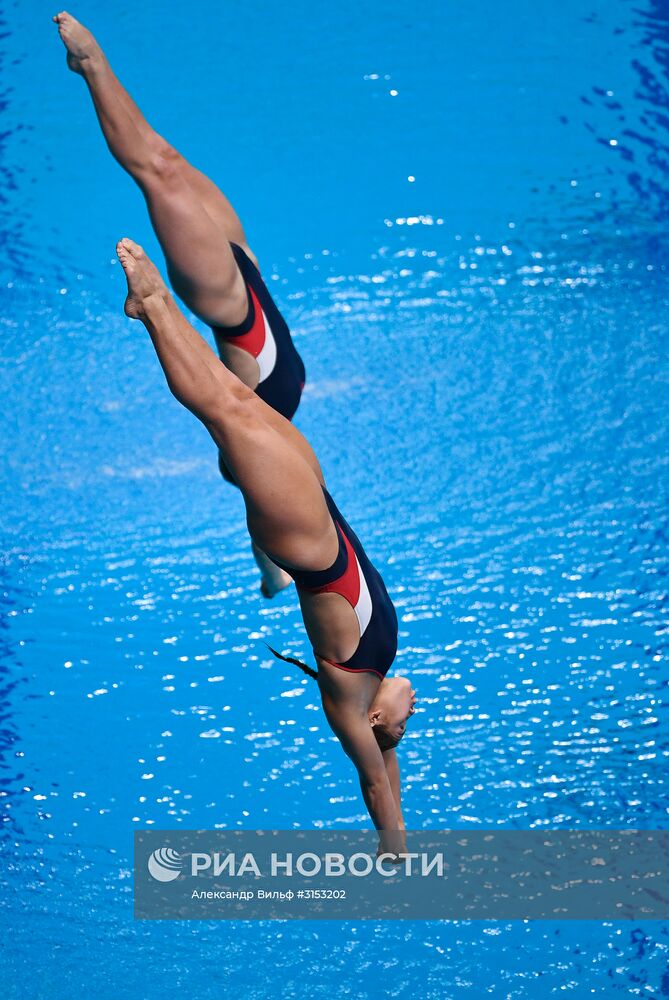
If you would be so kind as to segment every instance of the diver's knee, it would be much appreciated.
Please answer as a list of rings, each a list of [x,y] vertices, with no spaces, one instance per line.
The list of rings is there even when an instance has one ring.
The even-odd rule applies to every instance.
[[[176,150],[163,141],[164,147],[152,149],[145,166],[145,174],[153,181],[163,185],[172,186],[182,181],[182,159]]]
[[[159,156],[167,160],[179,161],[183,162],[183,158],[179,152],[165,139],[157,133],[153,133],[149,138],[149,144],[152,152],[155,156]]]

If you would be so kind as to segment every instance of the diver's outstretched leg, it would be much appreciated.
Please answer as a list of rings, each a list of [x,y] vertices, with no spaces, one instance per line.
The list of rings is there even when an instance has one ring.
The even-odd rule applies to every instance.
[[[271,552],[280,561],[296,568],[318,570],[332,564],[339,551],[338,537],[324,497],[320,467],[312,449],[297,429],[263,401],[224,366],[179,310],[156,269],[138,245],[124,238],[116,248],[128,281],[127,314],[142,321],[149,332],[169,386],[174,396],[201,420],[219,448],[245,499],[249,532],[260,549]],[[353,648],[360,637],[355,615],[350,623]]]
[[[244,322],[248,308],[247,291],[229,244],[230,240],[245,245],[245,235],[234,210],[212,182],[189,164],[182,156],[150,127],[116,77],[94,36],[66,11],[54,17],[68,53],[68,66],[83,76],[89,88],[102,130],[112,155],[137,182],[145,197],[153,225],[164,252],[173,286],[188,306],[205,322],[211,325],[233,326]]]
[[[147,310],[150,305],[151,314],[169,315],[166,331],[161,338],[161,346],[169,331],[170,352],[156,349],[171,390],[177,399],[209,427],[201,401],[208,393],[203,390],[222,386],[228,396],[236,396],[249,403],[254,414],[283,440],[285,444],[307,464],[321,486],[324,482],[322,470],[314,452],[307,440],[294,425],[262,400],[224,365],[179,309],[156,268],[139,245],[128,239],[122,239],[117,246],[117,252],[129,285],[125,308],[127,315],[142,320],[154,339],[159,334],[152,331]],[[245,472],[245,463],[228,462],[225,449],[220,449],[237,485],[244,489],[238,475]],[[171,358],[177,346],[183,355],[183,371]],[[192,384],[195,373],[199,379],[206,378],[204,386]],[[164,362],[169,357],[171,361],[169,372]],[[172,327],[180,334],[177,339]],[[193,368],[193,377],[187,373]]]

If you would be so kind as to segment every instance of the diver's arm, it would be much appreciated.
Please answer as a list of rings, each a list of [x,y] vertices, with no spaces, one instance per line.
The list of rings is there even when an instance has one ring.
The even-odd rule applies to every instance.
[[[383,759],[386,771],[395,803],[399,819],[399,828],[404,831],[405,827],[401,804],[401,785],[399,764],[395,749],[391,748],[383,752]]]
[[[340,741],[345,752],[353,762],[358,772],[362,794],[371,818],[380,835],[380,850],[395,854],[400,853],[405,849],[403,826],[384,761],[366,714],[356,707],[340,703],[335,705],[324,697],[323,704],[329,724]]]

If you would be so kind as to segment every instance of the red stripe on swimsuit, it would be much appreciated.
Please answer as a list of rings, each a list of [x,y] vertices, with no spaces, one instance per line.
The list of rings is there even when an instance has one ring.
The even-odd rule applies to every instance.
[[[346,556],[346,566],[342,574],[333,580],[320,586],[314,587],[303,587],[313,594],[336,593],[345,598],[355,610],[360,596],[361,584],[357,560],[352,545],[342,530],[340,525],[335,521],[335,525],[340,537],[340,548],[343,540]]]
[[[247,285],[253,309],[253,322],[251,328],[245,333],[234,335],[226,335],[225,330],[221,328],[217,328],[226,340],[246,351],[255,358],[259,356],[265,344],[267,333],[264,315],[257,297],[252,287]]]

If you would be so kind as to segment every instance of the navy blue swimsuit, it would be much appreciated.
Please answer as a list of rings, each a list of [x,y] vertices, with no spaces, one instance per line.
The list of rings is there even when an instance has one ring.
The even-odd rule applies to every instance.
[[[242,248],[234,243],[230,245],[246,286],[248,299],[248,314],[242,325],[228,327],[211,327],[220,350],[221,341],[232,343],[251,354],[259,364],[259,382],[255,390],[260,398],[290,421],[298,407],[305,382],[305,368],[292,340],[288,326],[274,301],[257,268]],[[221,458],[218,464],[225,478],[233,482]]]
[[[325,660],[342,669],[355,672],[371,672],[384,678],[395,658],[397,647],[398,623],[395,609],[380,575],[367,556],[359,540],[339,511],[327,490],[323,486],[323,492],[339,537],[339,552],[331,568],[320,571],[304,571],[285,566],[272,556],[274,561],[293,577],[297,589],[316,594],[331,592],[338,593],[349,601],[357,616],[360,628],[360,641],[353,655],[343,663]]]

